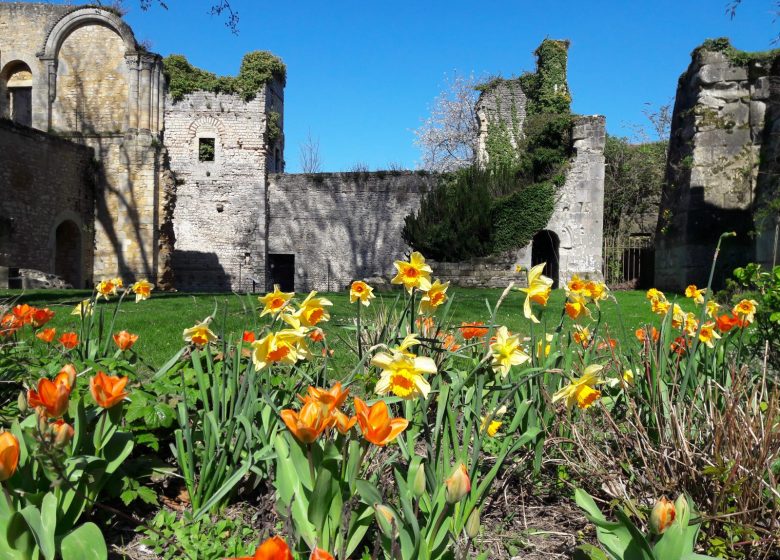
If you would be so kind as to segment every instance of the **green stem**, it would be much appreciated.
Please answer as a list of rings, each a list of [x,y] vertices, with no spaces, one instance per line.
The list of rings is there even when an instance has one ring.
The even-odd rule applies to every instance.
[[[362,364],[363,353],[362,348],[361,323],[361,308],[362,304],[359,300],[357,303],[357,338],[358,358],[360,363]]]
[[[447,517],[453,505],[448,502],[445,502],[445,505],[440,514],[436,522],[432,535],[432,539],[435,541],[437,535],[444,521]]]
[[[316,481],[312,450],[312,444],[307,444],[307,456],[308,460],[311,479],[313,485]]]

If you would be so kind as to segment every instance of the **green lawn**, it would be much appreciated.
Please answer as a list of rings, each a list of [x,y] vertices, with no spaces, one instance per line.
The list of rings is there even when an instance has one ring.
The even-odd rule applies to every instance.
[[[125,329],[141,336],[135,348],[148,364],[159,367],[182,347],[182,331],[217,310],[213,328],[217,333],[239,333],[245,329],[255,328],[259,325],[256,295],[173,293],[152,292],[152,299],[136,304],[131,294],[121,306],[114,331]],[[643,291],[614,292],[616,300],[602,302],[602,324],[607,326],[611,337],[621,340],[632,340],[635,327],[645,323],[659,324],[659,319],[651,313]],[[0,301],[11,299],[16,302],[51,308],[58,313],[50,325],[57,327],[58,331],[77,330],[78,317],[69,315],[74,305],[91,294],[85,291],[6,291],[0,291]],[[454,288],[449,292],[453,300],[450,310],[452,325],[459,325],[461,321],[490,320],[485,301],[495,304],[503,290]],[[342,328],[354,322],[355,306],[349,304],[347,294],[343,293],[321,294],[334,302],[331,321],[323,327],[337,353],[346,350],[336,336],[353,337],[353,333]],[[522,315],[524,294],[512,291],[503,304],[498,315],[498,323],[507,325],[510,331],[529,334],[529,323]],[[563,290],[555,290],[552,295],[542,319],[549,331],[557,325],[565,296]],[[101,303],[97,306],[108,316],[113,312],[114,302]],[[378,295],[388,305],[392,304],[398,292]],[[690,300],[678,297],[684,308],[691,309]],[[371,318],[373,305],[366,313]]]

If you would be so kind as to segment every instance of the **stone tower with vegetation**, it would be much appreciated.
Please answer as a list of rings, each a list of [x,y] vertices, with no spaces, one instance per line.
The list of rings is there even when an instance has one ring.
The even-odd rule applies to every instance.
[[[733,231],[738,236],[724,240],[715,277],[716,287],[738,267],[754,260],[770,266],[776,259],[776,236],[780,204],[778,181],[780,164],[780,52],[750,53],[735,50],[726,38],[708,41],[693,52],[691,64],[679,79],[673,117],[666,175],[656,236],[656,283],[659,288],[682,291],[689,284],[706,285],[716,245],[721,233]]]

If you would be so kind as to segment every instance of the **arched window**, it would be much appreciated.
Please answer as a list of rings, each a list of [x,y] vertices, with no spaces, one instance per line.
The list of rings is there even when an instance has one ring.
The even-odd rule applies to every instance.
[[[82,288],[82,247],[81,232],[77,224],[70,220],[65,220],[57,227],[55,235],[55,261],[54,272],[63,279],[75,288]]]
[[[8,64],[0,76],[0,82],[4,95],[2,114],[17,123],[26,126],[32,126],[32,73],[28,65],[20,61],[15,61]]]
[[[553,288],[558,288],[559,282],[559,256],[560,240],[556,233],[549,230],[541,230],[533,237],[531,252],[532,266],[546,262],[544,269],[543,274],[553,280]]]

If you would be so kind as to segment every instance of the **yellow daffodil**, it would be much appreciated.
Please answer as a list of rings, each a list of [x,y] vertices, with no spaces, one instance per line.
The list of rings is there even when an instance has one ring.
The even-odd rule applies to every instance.
[[[671,306],[671,304],[664,298],[659,298],[657,299],[651,299],[651,309],[653,313],[663,316],[667,314]]]
[[[97,293],[97,298],[103,297],[104,299],[108,300],[110,295],[116,295],[118,286],[114,283],[114,279],[110,279],[106,280],[103,280],[96,285],[95,289]]]
[[[689,312],[685,315],[684,329],[687,335],[693,337],[698,329],[699,323],[694,314]]]
[[[264,307],[260,315],[261,316],[269,314],[276,315],[284,309],[289,301],[294,296],[294,292],[285,293],[281,291],[278,284],[275,284],[272,292],[268,293],[264,296],[258,297],[258,301],[264,305]]]
[[[571,292],[569,296],[570,301],[566,302],[565,307],[565,312],[571,319],[575,320],[582,316],[591,317],[591,312],[587,307],[585,298],[581,295],[577,293]]]
[[[93,313],[93,303],[88,299],[86,299],[81,302],[75,306],[70,315],[85,316],[91,316]]]
[[[702,325],[699,334],[699,340],[703,343],[710,348],[714,348],[714,341],[721,338],[721,336],[715,329],[715,322],[709,322]]]
[[[136,303],[144,300],[149,299],[151,290],[153,290],[155,286],[151,283],[146,280],[147,279],[143,279],[136,282],[132,285],[130,289],[135,295],[135,299]]]
[[[742,319],[744,325],[748,325],[754,321],[758,303],[754,300],[742,299],[733,309],[734,315]]]
[[[394,265],[397,270],[397,274],[391,281],[392,284],[402,284],[410,294],[414,288],[427,292],[431,287],[430,277],[432,270],[430,266],[425,263],[425,259],[421,253],[416,251],[411,254],[409,261],[395,261]]]
[[[481,416],[481,422],[480,431],[487,434],[490,437],[495,437],[503,422],[496,419],[502,416],[507,412],[506,406],[500,406],[493,414],[489,415],[490,421],[488,424],[488,416]]]
[[[672,326],[675,328],[680,329],[684,326],[686,321],[687,315],[677,303],[672,304]]]
[[[437,308],[446,301],[447,297],[446,292],[449,286],[449,282],[442,283],[437,279],[431,286],[429,290],[424,294],[420,301],[419,314],[430,315],[434,314]]]
[[[603,382],[597,375],[604,367],[598,364],[592,364],[587,367],[580,378],[572,380],[569,384],[558,391],[553,395],[552,402],[554,403],[561,399],[565,399],[566,406],[570,409],[575,405],[582,409],[589,408],[600,396],[600,392],[594,388],[596,385]]]
[[[115,277],[110,280],[114,285],[116,289],[122,289],[124,286],[122,278],[118,277]]]
[[[551,343],[554,338],[553,334],[546,333],[543,340],[538,340],[537,343],[536,353],[538,358],[547,357],[551,350]]]
[[[591,338],[591,334],[588,328],[578,325],[574,325],[575,331],[571,334],[575,342],[585,347],[589,345]]]
[[[590,296],[594,302],[598,306],[599,301],[607,299],[609,290],[605,283],[601,282],[590,281],[586,283],[586,289],[590,292]]]
[[[207,345],[209,343],[217,340],[217,336],[210,330],[209,325],[211,318],[209,318],[195,325],[194,326],[183,331],[183,337],[186,342],[190,342],[200,347]]]
[[[302,328],[296,329],[285,329],[274,333],[270,333],[261,339],[251,343],[252,349],[252,359],[256,369],[260,370],[274,363],[293,365],[300,360],[305,359],[310,355],[305,342],[306,330]]]
[[[366,306],[370,306],[370,300],[375,298],[373,292],[373,288],[366,283],[360,280],[352,282],[350,289],[350,303],[354,303],[359,300],[362,305]]]
[[[646,298],[651,301],[656,300],[666,300],[664,293],[654,288],[650,288],[646,293]]]
[[[706,288],[698,289],[696,285],[690,285],[686,287],[685,293],[686,297],[693,299],[696,304],[702,304],[704,301],[704,295],[706,292]]]
[[[527,319],[531,319],[535,323],[539,323],[539,319],[533,314],[531,306],[531,301],[545,307],[551,291],[553,280],[547,277],[542,274],[546,263],[542,263],[531,268],[528,272],[528,288],[520,288],[520,291],[526,293],[526,298],[524,304],[524,315]]]
[[[515,271],[515,273],[520,273],[523,269],[522,265],[518,264],[516,264],[514,269]]]
[[[398,353],[413,357],[415,355],[409,351],[409,349],[421,343],[419,339],[418,340],[418,335],[414,333],[410,333],[403,339],[399,345],[391,350],[394,353]]]
[[[308,327],[312,327],[323,321],[328,321],[331,317],[325,308],[333,305],[331,301],[322,297],[316,297],[317,291],[312,291],[300,305],[298,310],[294,315],[299,318],[301,325]]]
[[[530,360],[530,356],[524,352],[520,344],[519,335],[510,335],[507,327],[501,325],[496,332],[495,337],[495,341],[491,343],[490,348],[492,355],[492,367],[495,372],[500,373],[502,377],[506,377],[513,365],[520,365]]]
[[[395,395],[404,399],[411,399],[420,396],[426,399],[430,390],[430,386],[423,374],[435,374],[437,369],[434,361],[428,357],[415,356],[397,352],[390,354],[382,352],[375,355],[372,359],[371,364],[380,368],[382,372],[375,389],[377,394],[384,395],[391,392]]]
[[[716,318],[720,308],[720,305],[716,302],[712,300],[707,302],[706,309],[707,315],[714,319]]]

